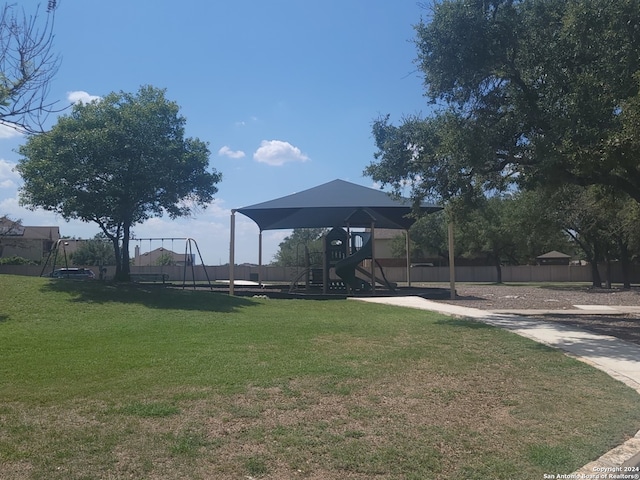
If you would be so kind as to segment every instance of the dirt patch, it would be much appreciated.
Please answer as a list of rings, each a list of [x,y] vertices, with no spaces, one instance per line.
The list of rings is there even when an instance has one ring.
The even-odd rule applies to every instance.
[[[594,305],[613,306],[617,305],[630,306],[640,306],[640,288],[634,288],[629,290],[615,289],[597,289],[585,287],[561,287],[516,286],[502,285],[458,285],[456,289],[458,296],[457,300],[445,300],[446,302],[486,310],[511,309],[547,309],[560,310],[575,309],[575,305]]]

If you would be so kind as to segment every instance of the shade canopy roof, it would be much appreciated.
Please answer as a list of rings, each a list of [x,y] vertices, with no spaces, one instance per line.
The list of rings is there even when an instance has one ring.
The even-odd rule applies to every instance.
[[[305,228],[340,227],[348,225],[352,227],[370,227],[373,222],[376,228],[408,229],[416,220],[408,215],[414,211],[411,199],[393,197],[384,192],[337,179],[327,183],[297,193],[235,210],[254,220],[261,230]],[[439,206],[423,204],[419,209],[425,213],[431,213],[443,209]]]

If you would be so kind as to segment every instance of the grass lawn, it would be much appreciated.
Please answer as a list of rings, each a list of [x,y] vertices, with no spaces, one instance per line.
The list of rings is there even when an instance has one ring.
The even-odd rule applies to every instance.
[[[107,284],[0,275],[0,478],[5,479],[207,479],[211,478],[404,479],[540,479],[546,473],[570,473],[636,433],[640,428],[640,403],[635,392],[604,374],[551,349],[492,327],[421,311],[347,301],[311,301],[234,298],[205,291],[176,290],[157,287],[118,287]]]

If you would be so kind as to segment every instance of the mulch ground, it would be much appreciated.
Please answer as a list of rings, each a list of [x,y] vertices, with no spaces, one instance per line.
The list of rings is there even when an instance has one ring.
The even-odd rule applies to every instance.
[[[485,310],[554,310],[553,314],[536,315],[532,316],[541,320],[566,324],[601,334],[613,336],[640,345],[640,314],[610,315],[591,315],[587,313],[578,315],[563,311],[576,309],[575,305],[632,306],[640,306],[640,288],[635,287],[630,290],[615,289],[598,289],[583,287],[550,287],[491,285],[459,285],[457,288],[458,300],[440,300],[449,303]]]

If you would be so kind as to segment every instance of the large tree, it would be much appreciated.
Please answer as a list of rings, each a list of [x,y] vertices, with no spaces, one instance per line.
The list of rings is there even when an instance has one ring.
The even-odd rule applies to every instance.
[[[0,9],[0,124],[11,127],[19,131],[31,133],[43,130],[42,124],[48,115],[56,111],[55,103],[47,100],[50,83],[59,66],[59,56],[53,52],[53,36],[54,17],[58,1],[49,0],[43,18],[38,8],[34,13],[29,15],[15,3],[5,3]]]
[[[557,197],[545,191],[537,190],[494,196],[476,200],[470,209],[461,204],[456,206],[455,240],[456,257],[483,257],[497,267],[498,278],[501,264],[535,264],[538,256],[551,250],[558,250],[569,254],[575,250],[566,231],[566,213],[556,205]],[[448,259],[447,222],[444,210],[418,219],[410,228],[411,248],[416,261],[428,256],[438,256],[444,260]],[[406,240],[403,234],[395,238],[392,247],[394,256],[404,257]]]
[[[440,211],[431,214],[418,217],[411,227],[409,232],[411,257],[410,260],[414,262],[421,262],[428,258],[437,257],[437,266],[447,265],[448,259],[448,249],[446,216],[444,211]],[[406,234],[401,232],[392,239],[390,244],[392,255],[397,258],[406,258]]]
[[[214,169],[208,169],[210,151],[206,143],[196,138],[184,138],[185,118],[179,114],[179,105],[166,99],[164,90],[145,85],[136,93],[111,93],[99,101],[75,105],[71,113],[61,117],[51,131],[33,136],[18,150],[22,156],[16,168],[25,181],[20,193],[22,204],[32,208],[40,207],[59,214],[64,218],[97,223],[102,231],[113,242],[116,259],[116,278],[126,280],[129,274],[129,242],[132,227],[150,218],[167,214],[172,218],[191,215],[197,208],[205,206],[212,200],[222,176]]]
[[[505,188],[511,181],[527,187],[538,183],[551,184],[608,185],[625,192],[640,203],[640,27],[640,3],[636,0],[440,0],[435,2],[427,18],[416,26],[419,70],[423,73],[426,96],[437,106],[436,114],[427,118],[407,118],[396,128],[385,117],[374,123],[374,136],[379,150],[376,162],[366,172],[375,179],[387,183],[411,180],[416,198],[431,192],[443,197],[474,193],[479,189]]]
[[[317,265],[321,263],[320,259],[323,247],[322,242],[322,238],[326,233],[328,229],[318,228],[302,228],[296,229],[279,244],[279,249],[274,258],[272,264],[278,266],[307,266],[307,262],[313,265]]]
[[[638,249],[640,210],[640,205],[624,193],[605,187],[581,187],[573,185],[568,185],[553,193],[542,190],[539,194],[545,196],[538,201],[550,207],[549,213],[579,247],[591,265],[593,287],[602,286],[602,278],[598,268],[598,263],[606,262],[606,285],[611,286],[611,260],[619,260],[622,271],[624,288],[630,288],[630,263],[640,253]]]
[[[104,234],[98,234],[92,239],[82,242],[75,251],[71,253],[70,257],[74,265],[89,266],[104,266],[116,264],[114,250],[106,238]]]

